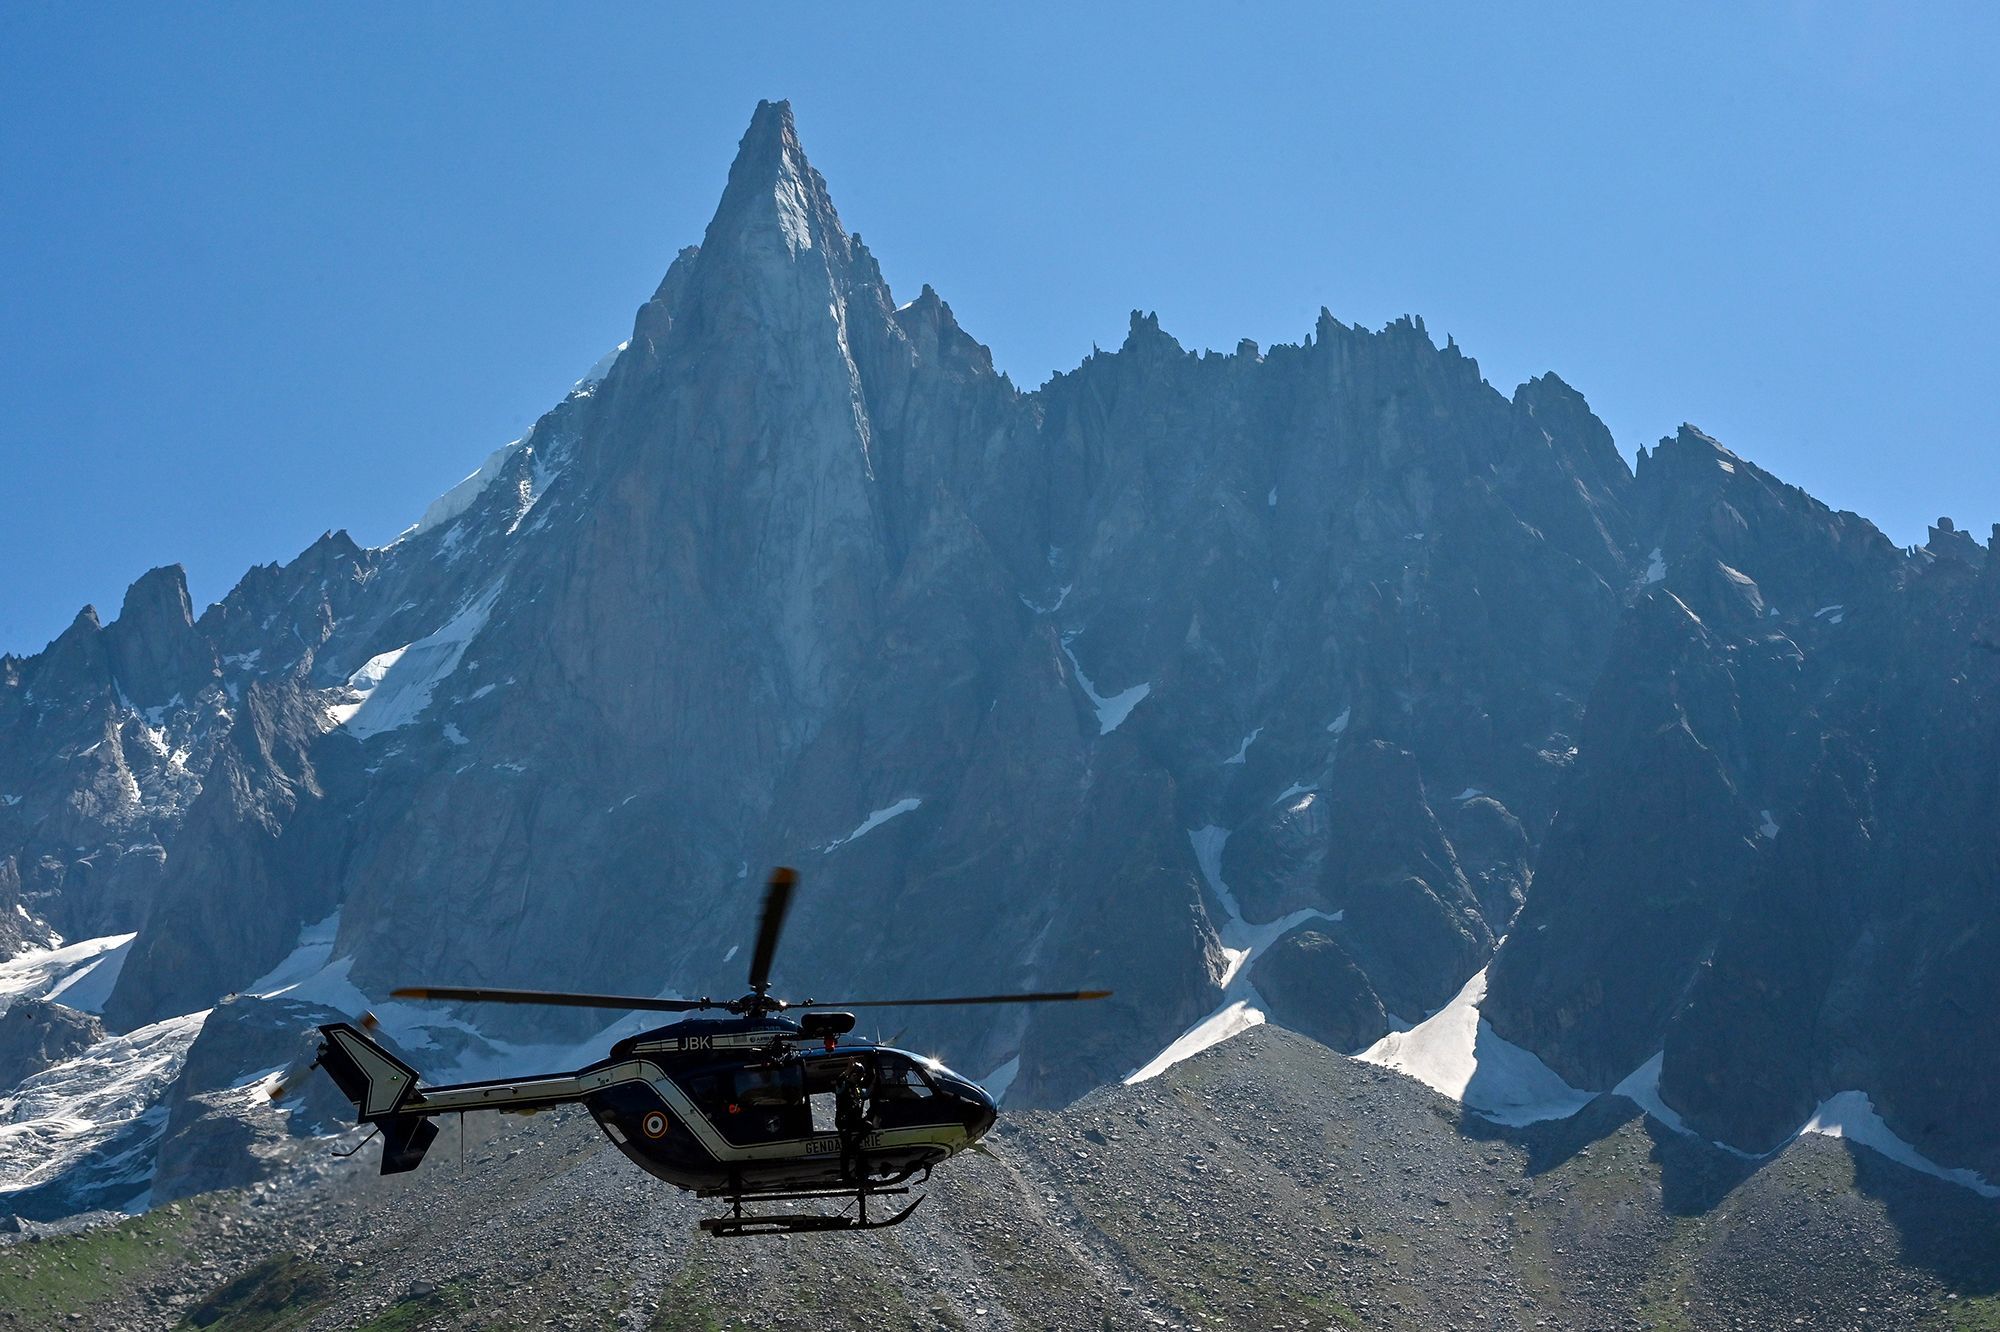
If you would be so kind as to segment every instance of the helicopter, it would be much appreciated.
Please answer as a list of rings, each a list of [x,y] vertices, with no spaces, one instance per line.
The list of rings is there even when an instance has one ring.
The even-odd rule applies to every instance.
[[[904,1222],[924,1199],[902,1202],[944,1160],[978,1143],[997,1120],[996,1100],[975,1083],[931,1058],[852,1036],[856,1008],[1076,1001],[1105,998],[1106,990],[883,1000],[791,1002],[769,994],[770,969],[799,875],[780,866],[769,877],[750,967],[748,992],[736,1000],[682,999],[505,989],[422,986],[394,990],[396,999],[481,1002],[705,1014],[622,1038],[604,1058],[575,1071],[432,1086],[422,1085],[418,1073],[369,1036],[375,1021],[325,1023],[313,1068],[324,1069],[383,1143],[380,1170],[384,1175],[414,1170],[438,1134],[437,1116],[484,1110],[526,1113],[580,1102],[619,1151],[650,1174],[704,1199],[722,1199],[730,1211],[698,1223],[714,1237],[887,1228]],[[745,1202],[851,1200],[853,1212],[744,1211]],[[869,1217],[869,1202],[886,1198],[888,1214]]]

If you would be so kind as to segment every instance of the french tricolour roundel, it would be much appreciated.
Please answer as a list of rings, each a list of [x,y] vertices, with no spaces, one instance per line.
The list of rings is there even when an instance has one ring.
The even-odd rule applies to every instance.
[[[658,1139],[665,1136],[670,1126],[667,1116],[662,1111],[654,1110],[646,1113],[641,1121],[641,1128],[644,1135],[651,1139]]]

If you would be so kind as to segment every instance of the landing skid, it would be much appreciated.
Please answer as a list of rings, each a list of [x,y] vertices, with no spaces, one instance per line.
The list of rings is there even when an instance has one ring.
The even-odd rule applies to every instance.
[[[909,1194],[908,1188],[864,1189],[850,1191],[824,1190],[798,1193],[757,1195],[758,1201],[773,1201],[853,1197],[859,1205],[857,1215],[810,1213],[782,1213],[746,1214],[743,1210],[743,1196],[730,1197],[732,1212],[727,1216],[701,1219],[699,1227],[713,1237],[723,1238],[765,1234],[804,1233],[881,1229],[897,1225],[907,1219],[925,1199],[919,1195],[906,1206],[885,1218],[870,1221],[867,1206],[869,1198]]]

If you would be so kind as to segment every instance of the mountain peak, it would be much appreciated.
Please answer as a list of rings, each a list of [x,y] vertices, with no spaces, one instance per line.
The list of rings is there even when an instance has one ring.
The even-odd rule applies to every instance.
[[[836,236],[844,244],[847,239],[821,177],[809,164],[797,135],[789,102],[760,101],[732,164],[725,190],[701,247],[703,251],[734,249],[730,242],[769,234],[774,227],[785,248],[792,254],[823,247]]]
[[[788,100],[760,100],[753,113],[750,124],[739,144],[736,166],[740,166],[747,160],[776,155],[785,152],[789,143],[791,151],[797,152],[797,139],[792,109]]]
[[[106,644],[113,675],[131,700],[143,707],[166,703],[177,694],[191,698],[215,672],[215,652],[196,631],[183,566],[176,564],[154,568],[133,582],[127,592],[118,618],[106,630]]]
[[[894,311],[893,317],[924,361],[980,375],[992,375],[993,369],[990,350],[962,330],[949,306],[928,282],[915,299]]]
[[[150,569],[127,588],[118,621],[148,621],[162,625],[170,622],[180,625],[191,625],[193,620],[184,567],[178,563]]]

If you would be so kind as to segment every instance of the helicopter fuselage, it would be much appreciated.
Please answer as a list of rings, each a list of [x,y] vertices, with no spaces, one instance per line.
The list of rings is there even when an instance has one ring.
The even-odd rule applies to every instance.
[[[412,1088],[397,1104],[398,1114],[430,1117],[471,1110],[531,1111],[568,1103],[583,1103],[606,1136],[633,1162],[664,1181],[706,1196],[736,1196],[890,1183],[936,1164],[978,1141],[996,1120],[995,1102],[978,1085],[923,1056],[862,1040],[833,1041],[775,1016],[682,1020],[620,1040],[605,1058],[567,1074]]]

